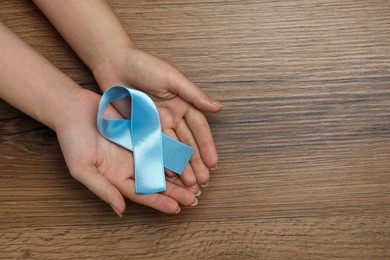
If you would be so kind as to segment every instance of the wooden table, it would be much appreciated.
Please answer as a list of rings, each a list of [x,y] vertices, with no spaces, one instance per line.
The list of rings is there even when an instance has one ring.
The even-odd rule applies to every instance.
[[[110,3],[138,47],[173,63],[212,97],[224,103],[224,110],[218,114],[207,115],[219,150],[220,160],[218,169],[212,174],[210,186],[203,190],[197,207],[183,209],[179,216],[168,216],[130,202],[122,219],[114,215],[110,208],[69,175],[54,133],[0,100],[0,259],[390,259],[390,2],[386,0],[215,1],[130,1],[118,0]],[[91,74],[35,6],[29,1],[5,0],[0,2],[0,20],[83,87],[98,89]]]

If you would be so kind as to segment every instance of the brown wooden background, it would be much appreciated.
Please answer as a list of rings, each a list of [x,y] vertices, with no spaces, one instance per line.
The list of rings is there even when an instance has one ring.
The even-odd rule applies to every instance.
[[[197,207],[185,209],[177,216],[167,216],[130,202],[123,218],[118,218],[107,205],[99,200],[69,175],[53,132],[0,100],[0,259],[390,259],[390,1],[380,0],[213,1],[128,1],[120,0],[110,2],[137,46],[170,61],[214,98],[224,103],[224,111],[208,116],[220,153],[220,167],[213,173],[209,187],[204,189]],[[4,0],[0,2],[0,19],[20,36],[77,82],[85,87],[97,89],[93,77],[31,1]]]

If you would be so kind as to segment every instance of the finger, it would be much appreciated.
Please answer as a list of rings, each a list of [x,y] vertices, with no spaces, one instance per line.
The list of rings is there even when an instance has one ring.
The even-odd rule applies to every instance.
[[[195,186],[190,187],[186,186],[180,178],[179,179],[177,174],[175,177],[166,177],[166,181],[167,181],[171,183],[187,189],[195,194],[195,196],[199,196],[200,194],[200,189],[198,184],[193,185]]]
[[[193,105],[197,108],[205,112],[216,112],[220,111],[223,107],[221,103],[216,101],[212,99],[204,92],[197,86],[189,80],[183,75],[175,69],[176,71],[172,73],[172,77],[170,81],[171,82],[170,87],[172,92],[178,95],[185,100]]]
[[[124,211],[126,206],[125,201],[122,195],[118,189],[112,184],[102,175],[98,173],[96,167],[89,167],[76,171],[71,171],[71,175],[77,180],[87,187],[91,191],[101,199],[109,204],[120,217]]]
[[[190,130],[193,135],[198,146],[200,150],[201,157],[204,163],[207,167],[212,169],[216,167],[218,163],[218,156],[217,151],[214,140],[212,136],[211,130],[204,114],[196,109],[190,108],[185,115],[185,120]]]
[[[195,174],[191,166],[188,163],[183,172],[180,176],[180,178],[187,187],[192,187],[197,184],[197,179],[195,176]],[[170,128],[165,130],[164,129],[164,133],[172,138],[176,140],[178,140],[178,138],[174,130]]]
[[[172,171],[168,169],[165,169],[165,173],[167,177],[171,177],[171,178],[179,176],[177,174]]]
[[[167,187],[166,191],[162,194],[171,198],[178,202],[180,205],[187,206],[195,206],[198,202],[196,198],[194,193],[183,187],[167,182]]]
[[[185,189],[175,185],[167,182],[167,191],[163,193],[151,194],[145,195],[135,194],[135,185],[134,180],[130,179],[126,179],[126,181],[121,181],[117,183],[117,188],[121,191],[123,195],[136,203],[144,205],[157,210],[164,213],[170,214],[174,214],[180,212],[180,208],[179,204],[184,205],[192,205],[197,198],[193,199],[194,195],[193,193]]]
[[[195,148],[194,152],[190,160],[190,163],[198,182],[200,185],[204,185],[208,183],[209,179],[209,169],[207,168],[200,155],[198,146],[191,131],[184,120],[182,120],[177,124],[176,129],[179,140]]]

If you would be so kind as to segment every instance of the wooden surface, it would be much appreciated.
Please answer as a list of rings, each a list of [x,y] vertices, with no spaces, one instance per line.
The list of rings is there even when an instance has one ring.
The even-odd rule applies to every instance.
[[[123,218],[118,218],[110,208],[69,176],[54,133],[0,100],[0,259],[390,259],[390,2],[386,0],[252,1],[122,1],[110,2],[137,46],[170,61],[214,98],[224,103],[224,109],[220,114],[208,116],[219,150],[220,164],[212,176],[210,186],[202,192],[198,207],[185,209],[177,216],[167,216],[130,202]],[[30,1],[5,0],[0,2],[0,20],[81,85],[97,89],[92,75]]]

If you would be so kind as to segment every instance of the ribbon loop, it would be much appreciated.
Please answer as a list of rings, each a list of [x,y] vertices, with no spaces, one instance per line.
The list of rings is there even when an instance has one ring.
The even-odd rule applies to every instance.
[[[193,148],[175,140],[166,135],[161,132],[161,125],[157,109],[153,101],[145,94],[139,91],[118,85],[107,90],[103,95],[100,102],[97,119],[97,126],[100,133],[109,140],[133,152],[134,158],[134,165],[136,193],[143,194],[148,194],[166,191],[164,167],[179,174],[183,172],[191,157],[194,150]],[[112,102],[129,96],[131,99],[131,115],[130,119],[125,119],[111,120],[103,117],[104,109]]]

